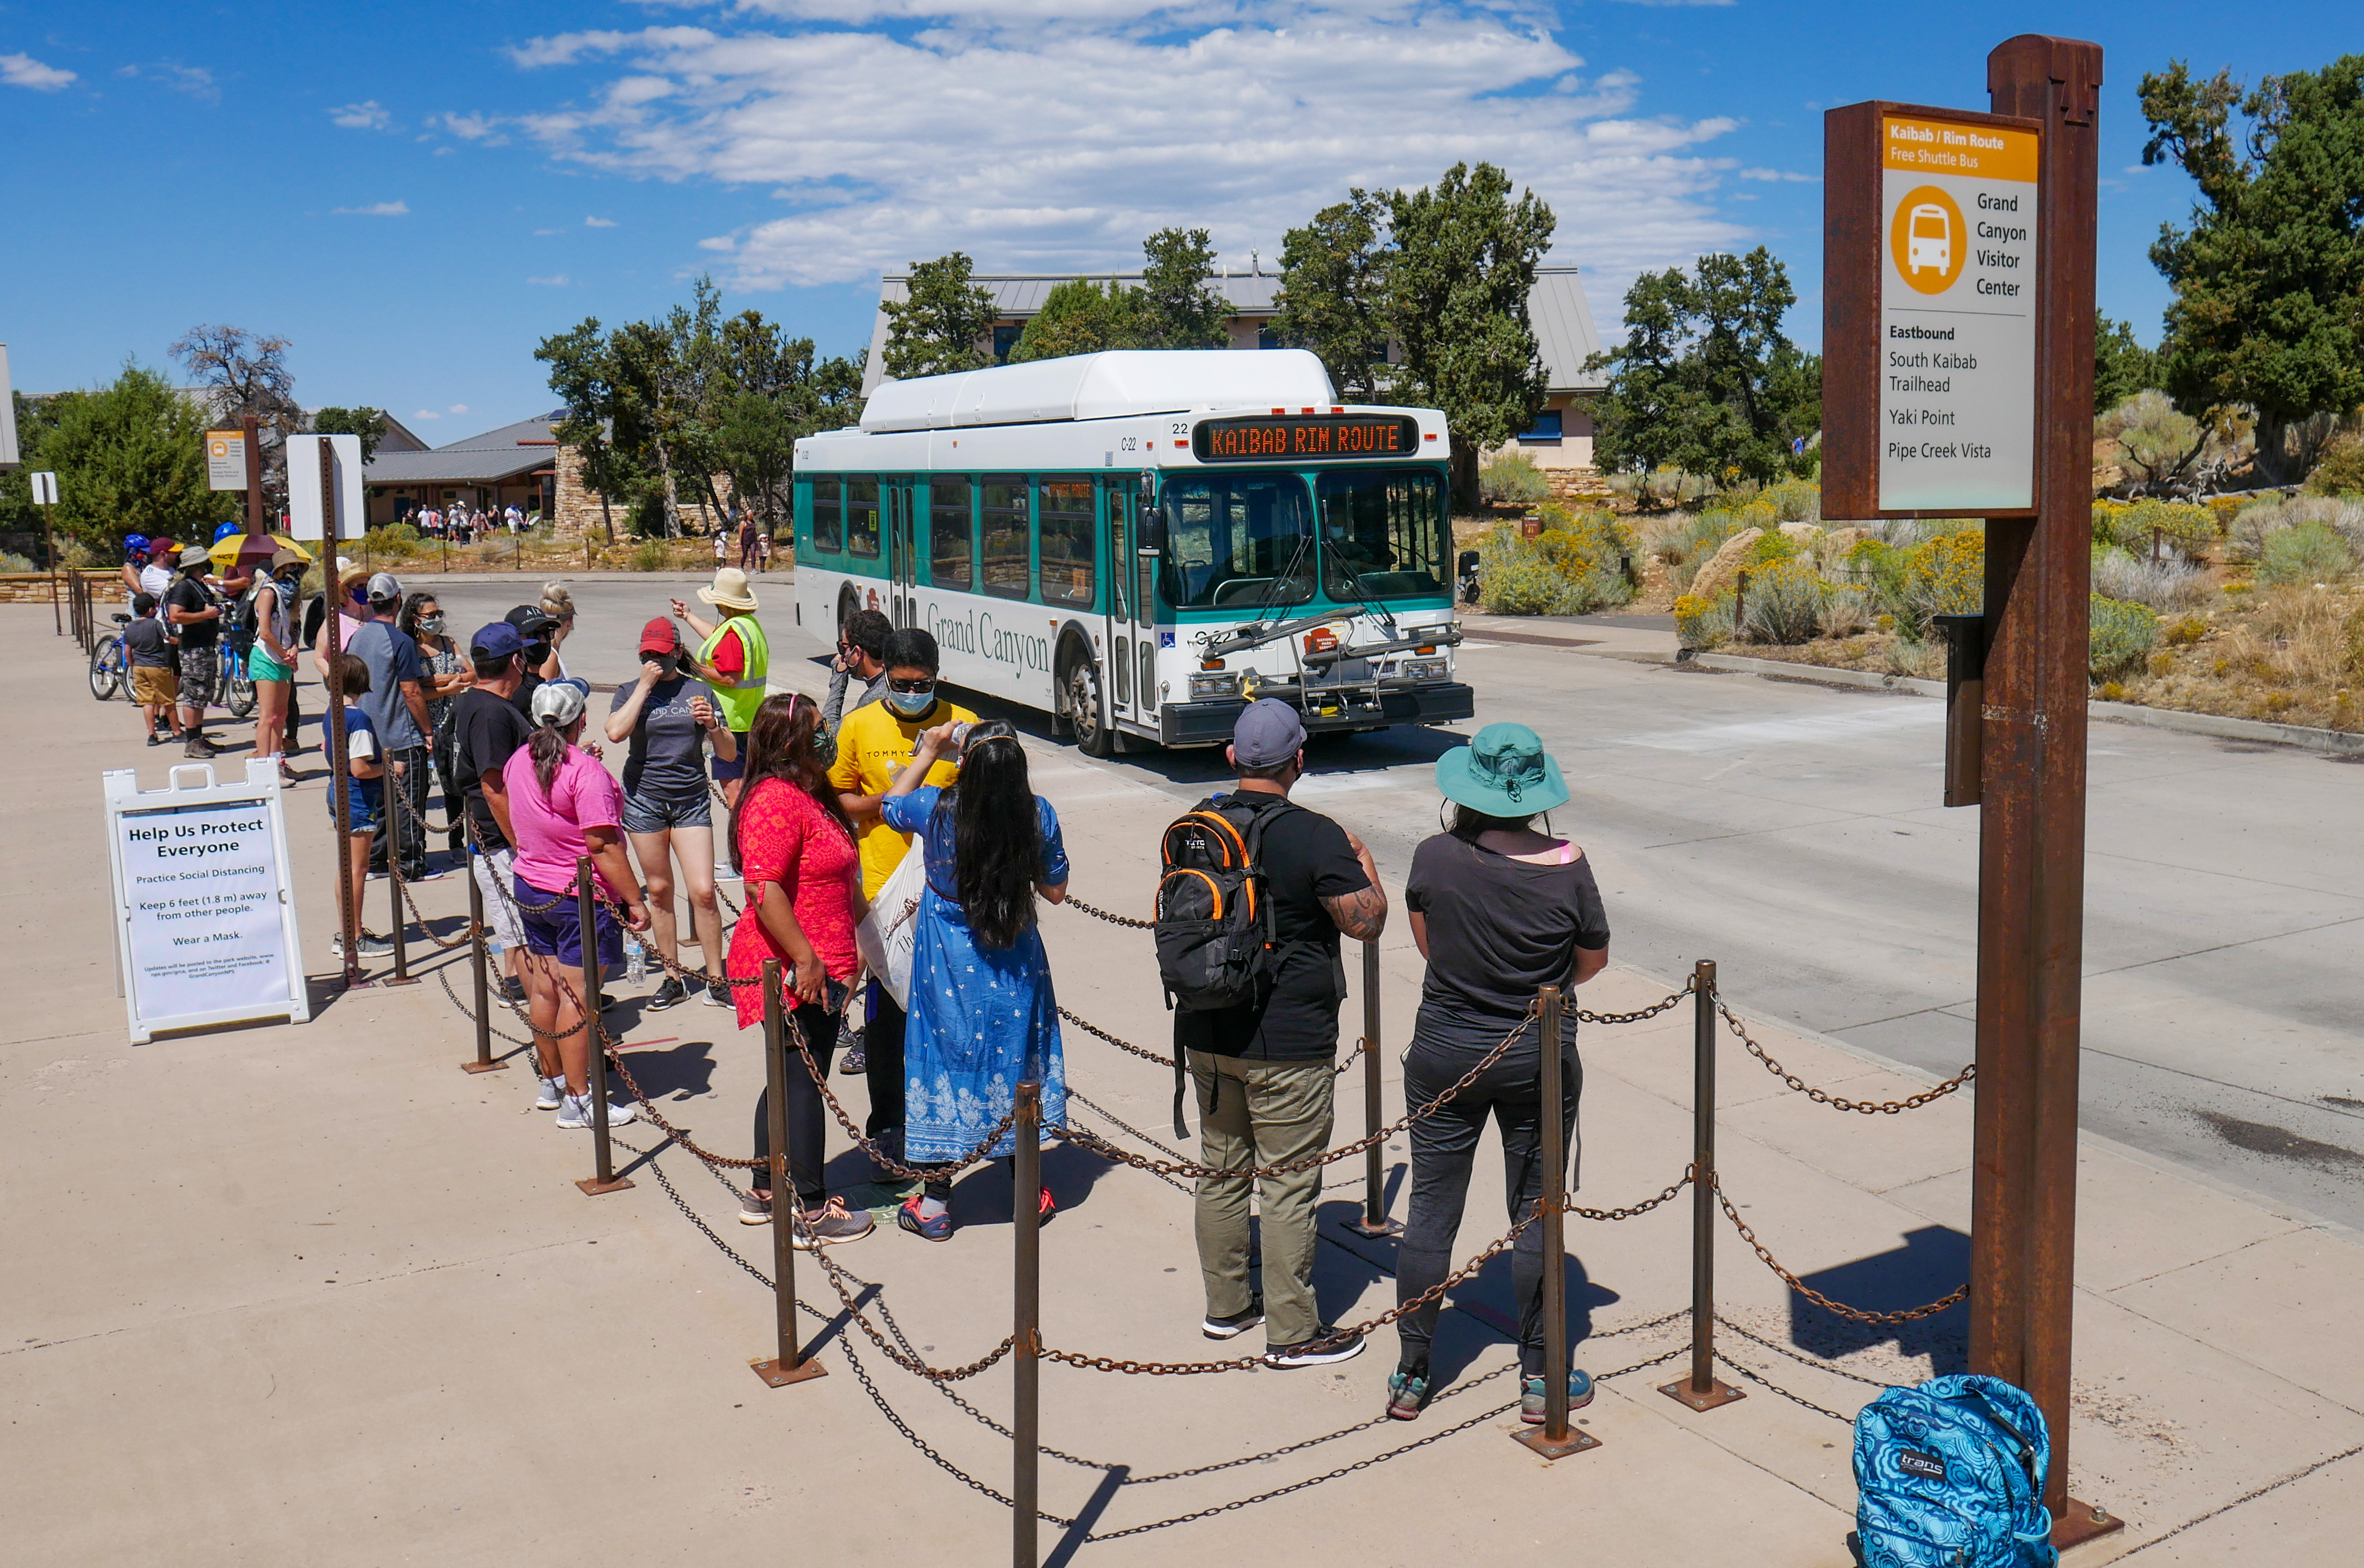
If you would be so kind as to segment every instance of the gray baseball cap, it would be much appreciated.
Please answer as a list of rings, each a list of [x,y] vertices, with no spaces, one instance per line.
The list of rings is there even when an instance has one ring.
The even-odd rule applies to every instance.
[[[1277,698],[1263,698],[1250,704],[1235,721],[1232,742],[1235,762],[1249,767],[1271,767],[1289,761],[1302,750],[1306,734],[1299,714],[1294,706]]]
[[[404,592],[401,583],[391,573],[380,572],[375,573],[367,581],[366,593],[369,599],[375,603],[396,603],[402,599]]]

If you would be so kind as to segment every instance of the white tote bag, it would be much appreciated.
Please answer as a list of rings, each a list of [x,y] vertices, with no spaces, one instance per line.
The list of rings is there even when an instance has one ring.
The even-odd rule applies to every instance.
[[[909,851],[870,903],[868,911],[855,932],[864,963],[898,1006],[907,1011],[916,941],[917,913],[926,884],[926,844],[924,835],[913,834]]]

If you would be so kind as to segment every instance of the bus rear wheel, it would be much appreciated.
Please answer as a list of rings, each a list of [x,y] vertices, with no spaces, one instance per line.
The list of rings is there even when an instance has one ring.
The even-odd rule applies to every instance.
[[[1100,760],[1112,756],[1116,740],[1103,704],[1098,664],[1078,652],[1068,666],[1064,682],[1065,705],[1075,733],[1077,748],[1086,755]]]

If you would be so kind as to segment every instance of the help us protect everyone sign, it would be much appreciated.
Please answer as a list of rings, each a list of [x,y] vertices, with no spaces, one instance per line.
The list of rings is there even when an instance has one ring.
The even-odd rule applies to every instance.
[[[1879,507],[1883,511],[1956,509],[1970,515],[2027,508],[2034,497],[2036,226],[2039,138],[2032,131],[1890,114],[1880,124],[1881,195]]]
[[[308,1002],[287,884],[284,821],[275,774],[228,786],[213,784],[210,767],[174,769],[174,787],[142,794],[130,773],[106,775],[111,857],[116,873],[120,955],[132,1039],[144,1042],[157,1031],[282,1017],[300,1021],[308,1017]],[[195,774],[206,781],[184,790],[179,781]]]

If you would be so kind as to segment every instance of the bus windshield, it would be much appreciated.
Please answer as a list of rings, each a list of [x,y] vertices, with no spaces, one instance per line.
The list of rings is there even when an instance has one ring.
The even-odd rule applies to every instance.
[[[1440,475],[1422,469],[1328,471],[1318,476],[1317,488],[1325,593],[1342,602],[1433,596],[1445,594],[1445,564],[1449,550],[1444,490]]]
[[[1162,574],[1165,595],[1177,608],[1234,607],[1254,612],[1261,606],[1302,604],[1313,594],[1312,537],[1306,485],[1296,473],[1265,473],[1176,476],[1164,487],[1165,533]]]

